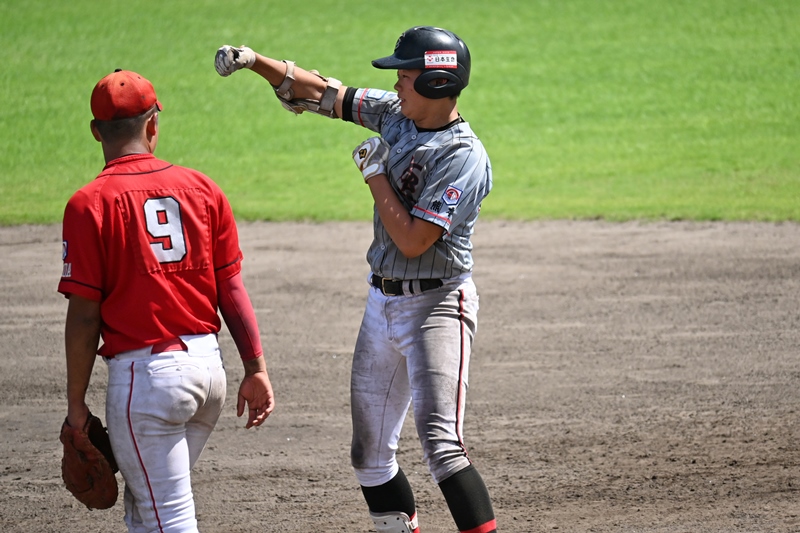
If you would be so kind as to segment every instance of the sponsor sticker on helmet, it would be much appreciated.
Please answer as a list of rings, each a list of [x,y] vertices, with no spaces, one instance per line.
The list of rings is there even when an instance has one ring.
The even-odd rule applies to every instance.
[[[457,58],[457,52],[453,50],[438,50],[436,51],[426,51],[424,55],[424,62],[425,68],[452,68],[454,69],[458,67]]]
[[[459,201],[463,191],[451,185],[447,187],[443,194],[442,199],[446,205],[457,205]]]

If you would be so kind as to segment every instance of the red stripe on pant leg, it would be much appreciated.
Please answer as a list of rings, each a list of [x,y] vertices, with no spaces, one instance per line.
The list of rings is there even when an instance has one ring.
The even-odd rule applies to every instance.
[[[462,533],[492,533],[496,531],[496,520],[492,518],[492,520],[475,528],[459,532]]]
[[[130,367],[131,373],[129,396],[127,407],[127,411],[129,431],[138,460],[146,481],[157,522],[159,531],[163,531],[157,506],[146,468],[137,443],[131,419],[131,406],[134,387],[134,379],[135,375],[134,370],[134,363],[132,362]]]

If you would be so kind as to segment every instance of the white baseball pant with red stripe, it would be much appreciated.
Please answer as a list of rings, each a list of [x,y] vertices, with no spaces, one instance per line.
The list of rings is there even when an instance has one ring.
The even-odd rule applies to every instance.
[[[125,521],[131,533],[198,532],[190,475],[190,471],[201,453],[220,415],[226,396],[226,379],[216,335],[181,336],[187,349],[153,353],[150,347],[122,353],[106,360],[109,370],[106,409],[108,430],[117,463],[125,481]]]

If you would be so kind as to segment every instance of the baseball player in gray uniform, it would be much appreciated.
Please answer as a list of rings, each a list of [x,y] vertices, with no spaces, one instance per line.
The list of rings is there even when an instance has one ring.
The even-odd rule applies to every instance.
[[[457,98],[469,82],[471,58],[466,44],[453,32],[432,27],[414,27],[400,35],[392,55],[372,61],[374,67],[398,71],[394,91],[347,87],[338,80],[296,67],[293,62],[270,59],[246,47],[222,46],[214,61],[218,73],[225,77],[242,68],[250,69],[267,79],[284,107],[295,113],[309,112],[354,123],[379,134],[361,143],[352,155],[375,200],[374,238],[368,252],[370,290],[353,357],[351,377],[352,438],[351,461],[378,533],[415,533],[420,531],[413,491],[395,457],[401,430],[409,407],[413,407],[416,429],[431,475],[440,488],[460,533],[495,533],[496,521],[489,494],[464,445],[463,426],[471,348],[477,326],[478,296],[471,276],[473,265],[471,237],[482,202],[492,187],[491,165],[483,145],[457,111]]]

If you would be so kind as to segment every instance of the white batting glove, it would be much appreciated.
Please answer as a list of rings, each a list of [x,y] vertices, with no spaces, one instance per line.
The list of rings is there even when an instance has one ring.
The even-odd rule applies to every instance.
[[[361,143],[353,152],[353,159],[363,176],[365,182],[379,174],[387,174],[386,165],[388,161],[389,151],[389,146],[381,137],[372,137]]]
[[[219,75],[225,77],[242,68],[250,68],[254,65],[256,58],[255,52],[251,49],[245,46],[238,47],[233,47],[229,45],[225,45],[218,49],[215,58],[215,67]]]

